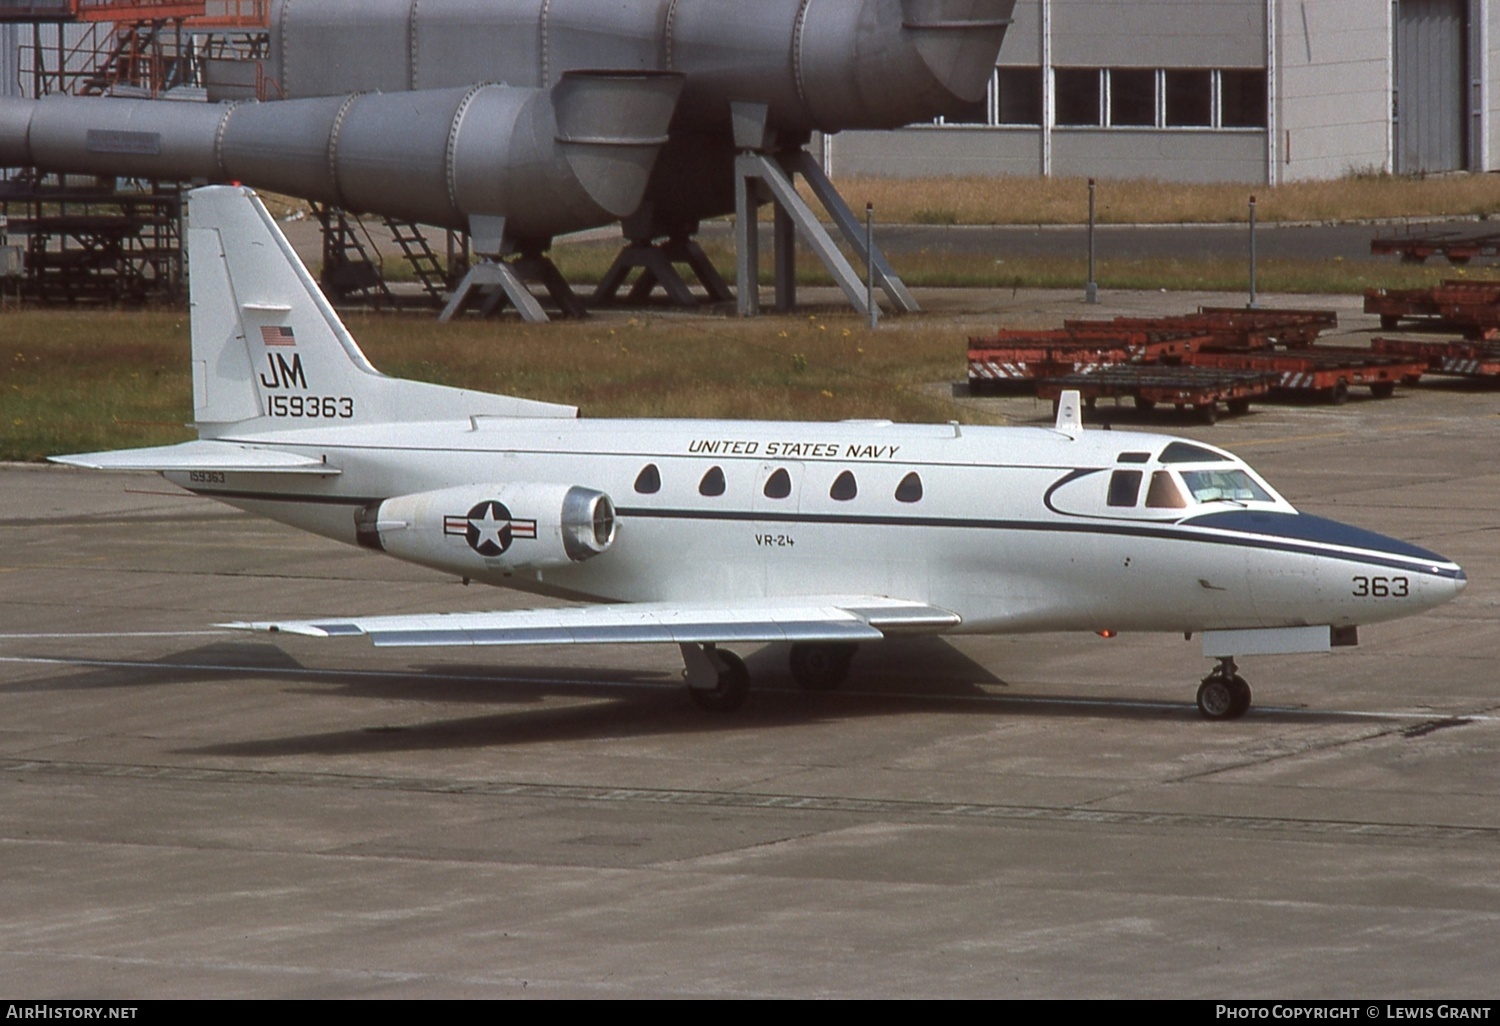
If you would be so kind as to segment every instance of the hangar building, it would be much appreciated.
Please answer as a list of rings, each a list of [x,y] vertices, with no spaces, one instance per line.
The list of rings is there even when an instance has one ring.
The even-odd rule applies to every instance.
[[[1367,172],[1406,174],[1500,169],[1500,38],[1500,0],[1019,0],[985,101],[959,116],[891,132],[845,132],[823,142],[826,169],[838,176],[1018,175],[1144,177],[1173,181],[1230,181],[1273,184]]]

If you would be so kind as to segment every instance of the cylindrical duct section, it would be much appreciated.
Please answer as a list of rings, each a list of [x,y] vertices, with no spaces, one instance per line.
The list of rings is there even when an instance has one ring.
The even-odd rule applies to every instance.
[[[84,174],[240,182],[252,187],[431,225],[468,229],[470,215],[503,216],[512,239],[538,239],[608,223],[632,212],[639,203],[667,131],[682,83],[680,75],[657,73],[574,72],[549,91],[496,85],[219,105],[54,96],[37,100],[0,100],[0,164]]]
[[[730,102],[767,103],[769,128],[793,135],[861,128],[887,128],[933,118],[982,99],[1016,0],[666,0],[632,0],[604,5],[595,0],[420,0],[281,0],[274,6],[270,70],[291,97],[398,87],[430,89],[487,80],[549,88],[569,70],[600,68],[678,71],[688,75],[673,131],[728,133]]]

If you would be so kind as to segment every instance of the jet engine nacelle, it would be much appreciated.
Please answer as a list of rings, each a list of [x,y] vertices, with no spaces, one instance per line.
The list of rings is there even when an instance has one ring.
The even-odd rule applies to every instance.
[[[533,483],[513,483],[500,485],[476,484],[394,497],[359,509],[355,514],[356,538],[361,545],[384,552],[396,558],[468,577],[565,566],[595,557],[610,548],[616,534],[615,507],[606,493],[579,486]]]

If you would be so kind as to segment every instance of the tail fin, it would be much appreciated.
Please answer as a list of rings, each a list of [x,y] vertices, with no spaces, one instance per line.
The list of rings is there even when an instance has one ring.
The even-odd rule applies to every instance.
[[[256,420],[256,430],[294,429],[331,421],[340,424],[407,422],[461,419],[470,416],[575,417],[577,408],[385,377],[370,364],[256,195],[244,187],[218,186],[195,190],[189,197],[187,240],[189,263],[195,421],[201,437],[216,437],[229,426]]]

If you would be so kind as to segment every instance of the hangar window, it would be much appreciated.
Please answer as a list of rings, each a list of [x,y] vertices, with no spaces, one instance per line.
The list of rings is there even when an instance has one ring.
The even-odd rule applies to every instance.
[[[706,497],[715,497],[723,495],[726,489],[725,477],[721,468],[715,464],[706,472],[700,482],[699,488],[700,494]]]
[[[656,494],[661,488],[661,479],[658,467],[654,464],[647,464],[641,471],[635,481],[634,488],[637,493],[644,494]]]
[[[1101,69],[1056,68],[1054,74],[1055,123],[1060,126],[1098,127],[1101,123]]]
[[[1155,471],[1152,476],[1146,499],[1146,506],[1154,508],[1185,508],[1187,503],[1178,486],[1167,471]]]
[[[923,496],[923,484],[917,472],[909,472],[899,483],[895,492],[895,497],[898,501],[906,503],[914,503],[920,501]]]
[[[1042,98],[1043,82],[1042,69],[1038,67],[1002,68],[997,70],[997,114],[996,123],[1002,125],[1040,125],[1042,121]]]
[[[1220,98],[1220,125],[1225,128],[1265,128],[1267,123],[1266,72],[1262,69],[1236,70],[1225,69],[1219,72]]]
[[[1109,73],[1109,124],[1118,127],[1156,127],[1156,71],[1147,69],[1111,69]]]
[[[838,475],[830,489],[830,497],[837,501],[849,501],[857,496],[857,482],[851,471],[845,470]]]
[[[792,485],[788,471],[784,468],[778,468],[770,476],[765,483],[763,490],[765,497],[773,499],[783,499],[791,495]]]
[[[1212,125],[1212,74],[1209,70],[1193,69],[1169,69],[1164,72],[1165,123],[1168,127],[1208,127]]]
[[[1117,470],[1112,474],[1109,486],[1107,502],[1110,507],[1132,507],[1136,505],[1144,474],[1139,470]]]

